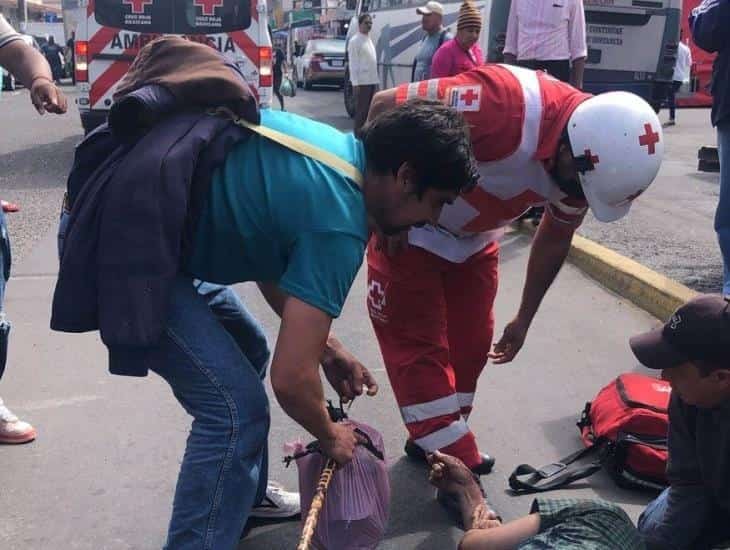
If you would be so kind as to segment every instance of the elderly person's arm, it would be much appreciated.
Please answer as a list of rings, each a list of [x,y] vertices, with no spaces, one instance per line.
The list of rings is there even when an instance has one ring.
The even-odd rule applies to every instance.
[[[457,458],[437,451],[428,457],[430,466],[429,481],[441,491],[454,497],[458,503],[466,533],[459,545],[459,550],[512,550],[540,531],[540,518],[538,514],[532,514],[503,525],[501,520],[488,505],[477,480],[463,462]]]
[[[44,57],[38,52],[23,41],[22,37],[13,30],[4,18],[0,15],[0,65],[4,67],[30,91],[31,101],[41,115],[46,111],[59,114],[65,113],[67,108],[66,99],[54,84],[50,68]]]

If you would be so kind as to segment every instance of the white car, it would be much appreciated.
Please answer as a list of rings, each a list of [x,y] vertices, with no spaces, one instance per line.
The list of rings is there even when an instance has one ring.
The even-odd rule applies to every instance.
[[[294,78],[298,86],[302,86],[306,89],[310,89],[314,85],[323,84],[336,85],[341,87],[344,83],[345,73],[345,60],[346,42],[341,39],[310,39],[302,55],[294,58]]]

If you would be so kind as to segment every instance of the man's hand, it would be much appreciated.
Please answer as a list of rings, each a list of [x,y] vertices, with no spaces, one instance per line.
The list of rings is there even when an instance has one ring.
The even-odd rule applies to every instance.
[[[389,257],[393,257],[405,250],[409,246],[408,237],[409,231],[405,230],[395,235],[388,236],[378,231],[376,233],[375,250],[382,251]]]
[[[31,100],[39,114],[43,115],[46,112],[58,114],[64,114],[67,110],[67,101],[65,96],[56,86],[53,82],[44,77],[39,77],[34,80],[30,91]]]
[[[324,455],[335,460],[339,466],[347,465],[353,458],[355,448],[358,444],[365,442],[361,436],[354,432],[354,427],[345,423],[333,423],[331,429],[331,436],[320,440],[320,446]]]
[[[517,316],[515,319],[506,325],[501,339],[493,346],[493,350],[487,355],[496,364],[502,364],[511,362],[523,346],[528,331],[529,325]]]
[[[328,381],[332,387],[340,396],[344,402],[348,402],[363,393],[363,388],[367,388],[367,396],[375,396],[378,391],[378,386],[374,379],[365,366],[344,347],[334,336],[330,335],[327,342],[327,347],[321,361],[322,366]]]

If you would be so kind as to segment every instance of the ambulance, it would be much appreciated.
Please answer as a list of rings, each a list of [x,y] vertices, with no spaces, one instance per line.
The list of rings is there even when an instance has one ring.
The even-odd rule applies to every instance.
[[[273,80],[271,39],[268,31],[266,0],[80,0],[76,15],[75,74],[79,92],[77,103],[85,133],[105,122],[115,89],[141,48],[153,39],[163,35],[176,35],[205,44],[220,51],[239,68],[256,94],[262,107],[268,107],[271,101]]]

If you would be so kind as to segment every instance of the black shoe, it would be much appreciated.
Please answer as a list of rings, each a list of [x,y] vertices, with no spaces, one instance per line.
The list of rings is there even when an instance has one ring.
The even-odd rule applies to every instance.
[[[413,460],[421,462],[426,462],[426,452],[419,446],[409,438],[406,442],[404,449],[407,456]],[[482,463],[471,469],[475,474],[480,476],[489,474],[492,470],[495,464],[495,459],[486,453],[481,453]]]
[[[495,459],[491,456],[485,453],[481,453],[482,460],[481,464],[471,468],[472,472],[477,475],[480,476],[489,474],[492,470],[495,464]]]
[[[407,456],[412,459],[419,462],[426,462],[426,452],[412,440],[413,439],[408,438],[405,444],[404,450]]]

